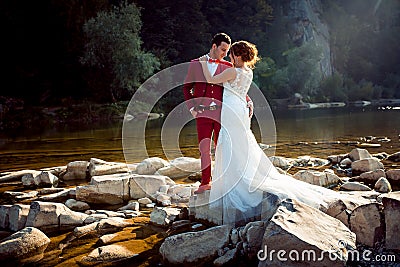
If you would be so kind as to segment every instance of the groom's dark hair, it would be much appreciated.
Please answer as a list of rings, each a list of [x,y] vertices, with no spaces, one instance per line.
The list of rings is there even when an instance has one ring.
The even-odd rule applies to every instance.
[[[217,47],[220,46],[221,42],[224,42],[230,45],[231,44],[231,40],[229,36],[227,34],[223,33],[218,33],[215,35],[214,36],[212,40],[211,45],[216,44]]]

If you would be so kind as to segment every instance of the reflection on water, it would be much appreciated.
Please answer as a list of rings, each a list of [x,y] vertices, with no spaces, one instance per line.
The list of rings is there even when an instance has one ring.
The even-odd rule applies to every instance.
[[[308,155],[319,157],[325,157],[332,154],[347,153],[355,146],[342,143],[348,141],[360,141],[360,137],[373,136],[390,138],[392,142],[382,143],[382,148],[369,148],[370,153],[386,152],[391,154],[400,150],[399,136],[400,132],[400,110],[351,110],[342,108],[338,109],[292,110],[274,112],[277,136],[275,155],[293,157]],[[124,162],[124,157],[122,146],[122,122],[90,129],[53,129],[38,133],[21,132],[9,134],[3,133],[0,137],[0,172],[25,169],[36,169],[66,165],[69,161],[82,160],[88,160],[93,157],[109,161]],[[197,145],[197,136],[194,120],[184,127],[180,133],[179,142],[182,154],[186,156],[199,157]],[[165,157],[162,148],[160,140],[160,134],[163,120],[149,122],[146,129],[146,145],[149,156],[156,156]],[[253,120],[253,130],[258,141],[262,140],[257,122]],[[340,140],[339,144],[333,143]],[[142,160],[138,158],[138,162]]]

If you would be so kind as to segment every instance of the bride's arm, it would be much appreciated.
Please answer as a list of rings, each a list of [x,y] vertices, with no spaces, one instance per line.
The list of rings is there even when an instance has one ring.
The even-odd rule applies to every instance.
[[[211,76],[211,74],[208,69],[207,64],[206,57],[201,57],[200,60],[202,67],[203,73],[208,83],[212,83],[217,84],[222,83],[227,81],[232,80],[236,78],[236,72],[234,68],[229,68],[225,70],[221,73],[217,75],[213,76]]]

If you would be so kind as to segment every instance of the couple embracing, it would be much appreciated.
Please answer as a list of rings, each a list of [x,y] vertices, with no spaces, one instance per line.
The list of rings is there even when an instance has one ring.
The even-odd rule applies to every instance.
[[[239,41],[232,44],[229,36],[223,33],[218,33],[213,37],[209,53],[197,59],[191,61],[183,89],[184,96],[189,110],[196,121],[201,160],[202,176],[201,185],[195,193],[200,194],[210,189],[210,205],[223,208],[223,224],[234,224],[240,221],[248,221],[261,214],[260,208],[265,193],[274,194],[280,199],[289,198],[294,198],[317,208],[326,205],[322,196],[332,195],[331,190],[301,182],[287,175],[280,174],[258,144],[250,128],[250,121],[253,110],[252,102],[247,94],[253,79],[253,70],[255,63],[259,60],[256,45],[246,41]],[[211,148],[212,136],[215,147],[215,163],[211,171]],[[230,62],[223,59],[229,54]]]

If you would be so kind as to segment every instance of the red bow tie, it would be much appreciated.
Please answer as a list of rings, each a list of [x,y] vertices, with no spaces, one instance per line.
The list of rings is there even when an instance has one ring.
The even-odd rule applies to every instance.
[[[220,62],[220,60],[219,59],[215,59],[209,58],[208,61],[210,63],[214,63],[219,64]]]

